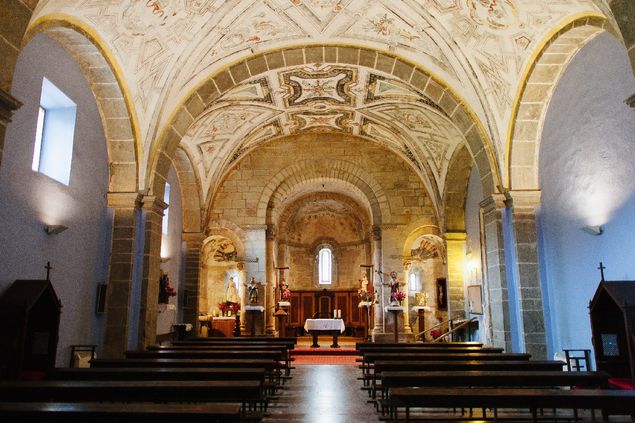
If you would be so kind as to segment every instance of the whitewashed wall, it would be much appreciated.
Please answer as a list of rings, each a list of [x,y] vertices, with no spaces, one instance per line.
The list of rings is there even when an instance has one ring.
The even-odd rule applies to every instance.
[[[600,280],[598,264],[601,260],[606,266],[606,278],[610,280],[635,279],[635,229],[632,222],[635,217],[635,112],[624,104],[624,100],[635,92],[635,82],[624,47],[609,35],[601,35],[589,43],[573,60],[558,84],[549,108],[545,124],[539,159],[542,205],[539,216],[539,245],[541,252],[541,276],[546,287],[547,327],[551,354],[566,348],[592,348],[590,323],[588,306]],[[591,236],[579,229],[586,225],[602,225],[604,232],[601,236]]]
[[[106,195],[108,184],[107,150],[100,118],[94,97],[77,64],[59,44],[43,35],[38,35],[24,48],[19,57],[13,82],[12,94],[25,104],[16,113],[7,130],[4,155],[0,169],[0,285],[1,292],[16,279],[45,279],[46,273],[44,267],[49,260],[52,264],[51,281],[63,304],[57,354],[57,365],[68,366],[71,344],[100,344],[103,331],[103,315],[95,315],[96,285],[107,281],[112,219],[106,206]],[[47,78],[70,97],[77,105],[77,113],[70,184],[66,186],[31,170],[36,122],[43,76]],[[69,228],[58,235],[47,235],[44,231],[45,224],[63,224]]]

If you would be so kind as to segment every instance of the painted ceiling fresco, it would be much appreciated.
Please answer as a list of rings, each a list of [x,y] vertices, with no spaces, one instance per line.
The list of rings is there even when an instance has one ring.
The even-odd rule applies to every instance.
[[[184,100],[190,91],[226,65],[254,53],[315,42],[356,45],[388,51],[420,65],[438,77],[471,106],[489,132],[500,158],[504,154],[507,128],[521,75],[537,49],[554,28],[576,16],[601,12],[592,0],[253,0],[50,0],[42,2],[33,19],[67,15],[81,23],[105,43],[120,68],[133,98],[147,160],[149,146],[176,107]],[[459,142],[450,124],[426,99],[397,81],[359,69],[317,64],[312,68],[289,69],[248,81],[224,96],[212,110],[207,110],[190,130],[183,145],[207,187],[223,166],[263,140],[282,134],[329,129],[372,137],[404,155],[441,190],[447,161]]]
[[[461,135],[436,104],[424,95],[396,80],[365,68],[335,65],[295,67],[271,72],[248,81],[225,94],[219,101],[191,126],[180,145],[191,159],[201,182],[203,198],[228,166],[245,152],[274,137],[304,132],[345,133],[364,136],[383,144],[408,161],[424,180],[429,180],[442,193],[449,160],[463,141]]]

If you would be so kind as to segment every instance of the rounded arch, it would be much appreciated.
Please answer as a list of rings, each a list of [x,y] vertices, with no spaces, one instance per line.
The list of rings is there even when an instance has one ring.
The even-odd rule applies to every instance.
[[[300,46],[290,46],[257,54],[233,63],[215,73],[185,96],[175,109],[155,140],[149,152],[148,161],[149,165],[144,176],[149,191],[155,195],[162,195],[165,183],[166,164],[189,127],[200,114],[222,95],[241,83],[269,71],[284,67],[289,64],[298,65],[334,61],[339,64],[346,64],[371,68],[387,73],[414,87],[437,103],[439,107],[455,124],[467,142],[468,148],[478,167],[485,195],[497,192],[502,185],[494,146],[485,128],[476,114],[466,101],[444,81],[423,67],[388,52],[349,45],[313,44]],[[311,49],[312,54],[305,54],[305,49]]]
[[[473,163],[469,153],[466,148],[459,148],[452,157],[450,163],[444,190],[444,220],[442,225],[444,231],[457,232],[465,232],[465,209],[468,187],[469,178]]]
[[[509,133],[507,145],[505,174],[509,190],[539,190],[538,169],[538,157],[543,125],[550,101],[558,81],[572,59],[591,39],[606,31],[616,35],[613,29],[603,17],[593,16],[579,18],[567,24],[546,40],[542,49],[538,51],[535,60],[527,67],[526,76],[520,86],[510,122]]]
[[[437,250],[438,256],[442,257],[444,263],[446,263],[444,241],[440,236],[438,227],[429,225],[427,225],[418,227],[410,232],[406,238],[403,247],[403,256],[408,257],[412,256],[412,251],[420,245],[422,241],[426,241],[426,246],[431,246],[428,248],[423,248],[427,251],[431,251],[430,248]],[[420,253],[425,254],[425,250]]]
[[[203,240],[201,252],[207,244],[216,236],[221,236],[230,240],[233,244],[236,250],[237,257],[245,257],[245,241],[246,237],[244,231],[234,223],[222,220],[218,221],[213,221],[208,224],[205,230],[206,238]]]
[[[317,160],[298,162],[282,170],[271,179],[263,191],[257,207],[257,216],[264,223],[274,223],[269,221],[272,217],[270,212],[272,207],[291,195],[298,185],[306,184],[318,179],[327,179],[344,182],[360,191],[367,200],[371,213],[372,224],[380,224],[391,216],[387,198],[380,184],[369,174],[357,165],[341,160]]]
[[[183,149],[177,149],[173,162],[181,190],[183,222],[183,232],[202,232],[202,215],[200,195],[200,184],[196,177],[191,161]]]
[[[276,219],[272,219],[273,223],[279,222],[278,227],[278,233],[284,235],[287,230],[287,226],[293,217],[307,202],[331,200],[344,204],[354,211],[359,220],[362,225],[363,229],[366,229],[365,235],[370,236],[371,227],[370,222],[369,210],[366,209],[354,199],[350,196],[338,193],[314,192],[315,193],[305,194],[291,199],[284,207]]]
[[[77,61],[95,96],[98,109],[102,119],[108,151],[110,173],[109,192],[137,192],[139,188],[139,171],[138,160],[141,155],[140,138],[135,110],[131,96],[123,78],[123,74],[113,55],[108,50],[104,41],[92,30],[81,21],[69,16],[55,15],[36,20],[28,29],[25,35],[25,43],[39,33],[43,33],[60,43]],[[162,175],[166,178],[170,163]]]

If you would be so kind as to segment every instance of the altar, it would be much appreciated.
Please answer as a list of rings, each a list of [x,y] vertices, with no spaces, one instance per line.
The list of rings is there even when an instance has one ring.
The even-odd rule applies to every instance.
[[[337,318],[335,319],[306,319],[304,327],[305,331],[311,334],[313,342],[311,346],[313,348],[319,348],[318,337],[320,333],[332,335],[333,341],[331,348],[339,348],[338,339],[339,334],[345,332],[345,325],[342,319]]]

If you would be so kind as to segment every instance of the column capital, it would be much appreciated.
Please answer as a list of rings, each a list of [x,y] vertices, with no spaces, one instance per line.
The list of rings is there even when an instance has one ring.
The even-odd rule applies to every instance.
[[[382,237],[382,228],[378,225],[373,225],[371,231],[372,239],[375,241],[380,241]]]
[[[461,242],[466,241],[467,237],[467,233],[464,231],[448,231],[443,234],[444,239],[447,241],[457,241]]]
[[[182,232],[182,240],[187,244],[202,244],[205,238],[205,235],[201,232]]]
[[[514,208],[534,208],[540,204],[541,198],[541,190],[521,190],[519,191],[509,191],[506,195],[508,199],[507,204]]]
[[[493,194],[486,198],[479,203],[480,207],[487,213],[498,209],[502,209],[506,208],[506,203],[507,197],[503,194]]]
[[[107,203],[108,207],[113,208],[137,208],[141,207],[141,201],[143,196],[136,192],[108,192],[107,195]]]
[[[6,126],[11,120],[13,113],[22,106],[22,103],[10,94],[1,89],[0,90],[0,122]]]
[[[169,205],[162,200],[154,195],[146,195],[141,197],[141,206],[144,210],[151,211],[155,212],[155,213],[163,215],[163,212]]]
[[[629,107],[635,109],[635,93],[625,100],[625,102]]]
[[[277,226],[274,224],[268,224],[266,230],[266,239],[272,241],[270,240],[275,240],[277,237]]]

